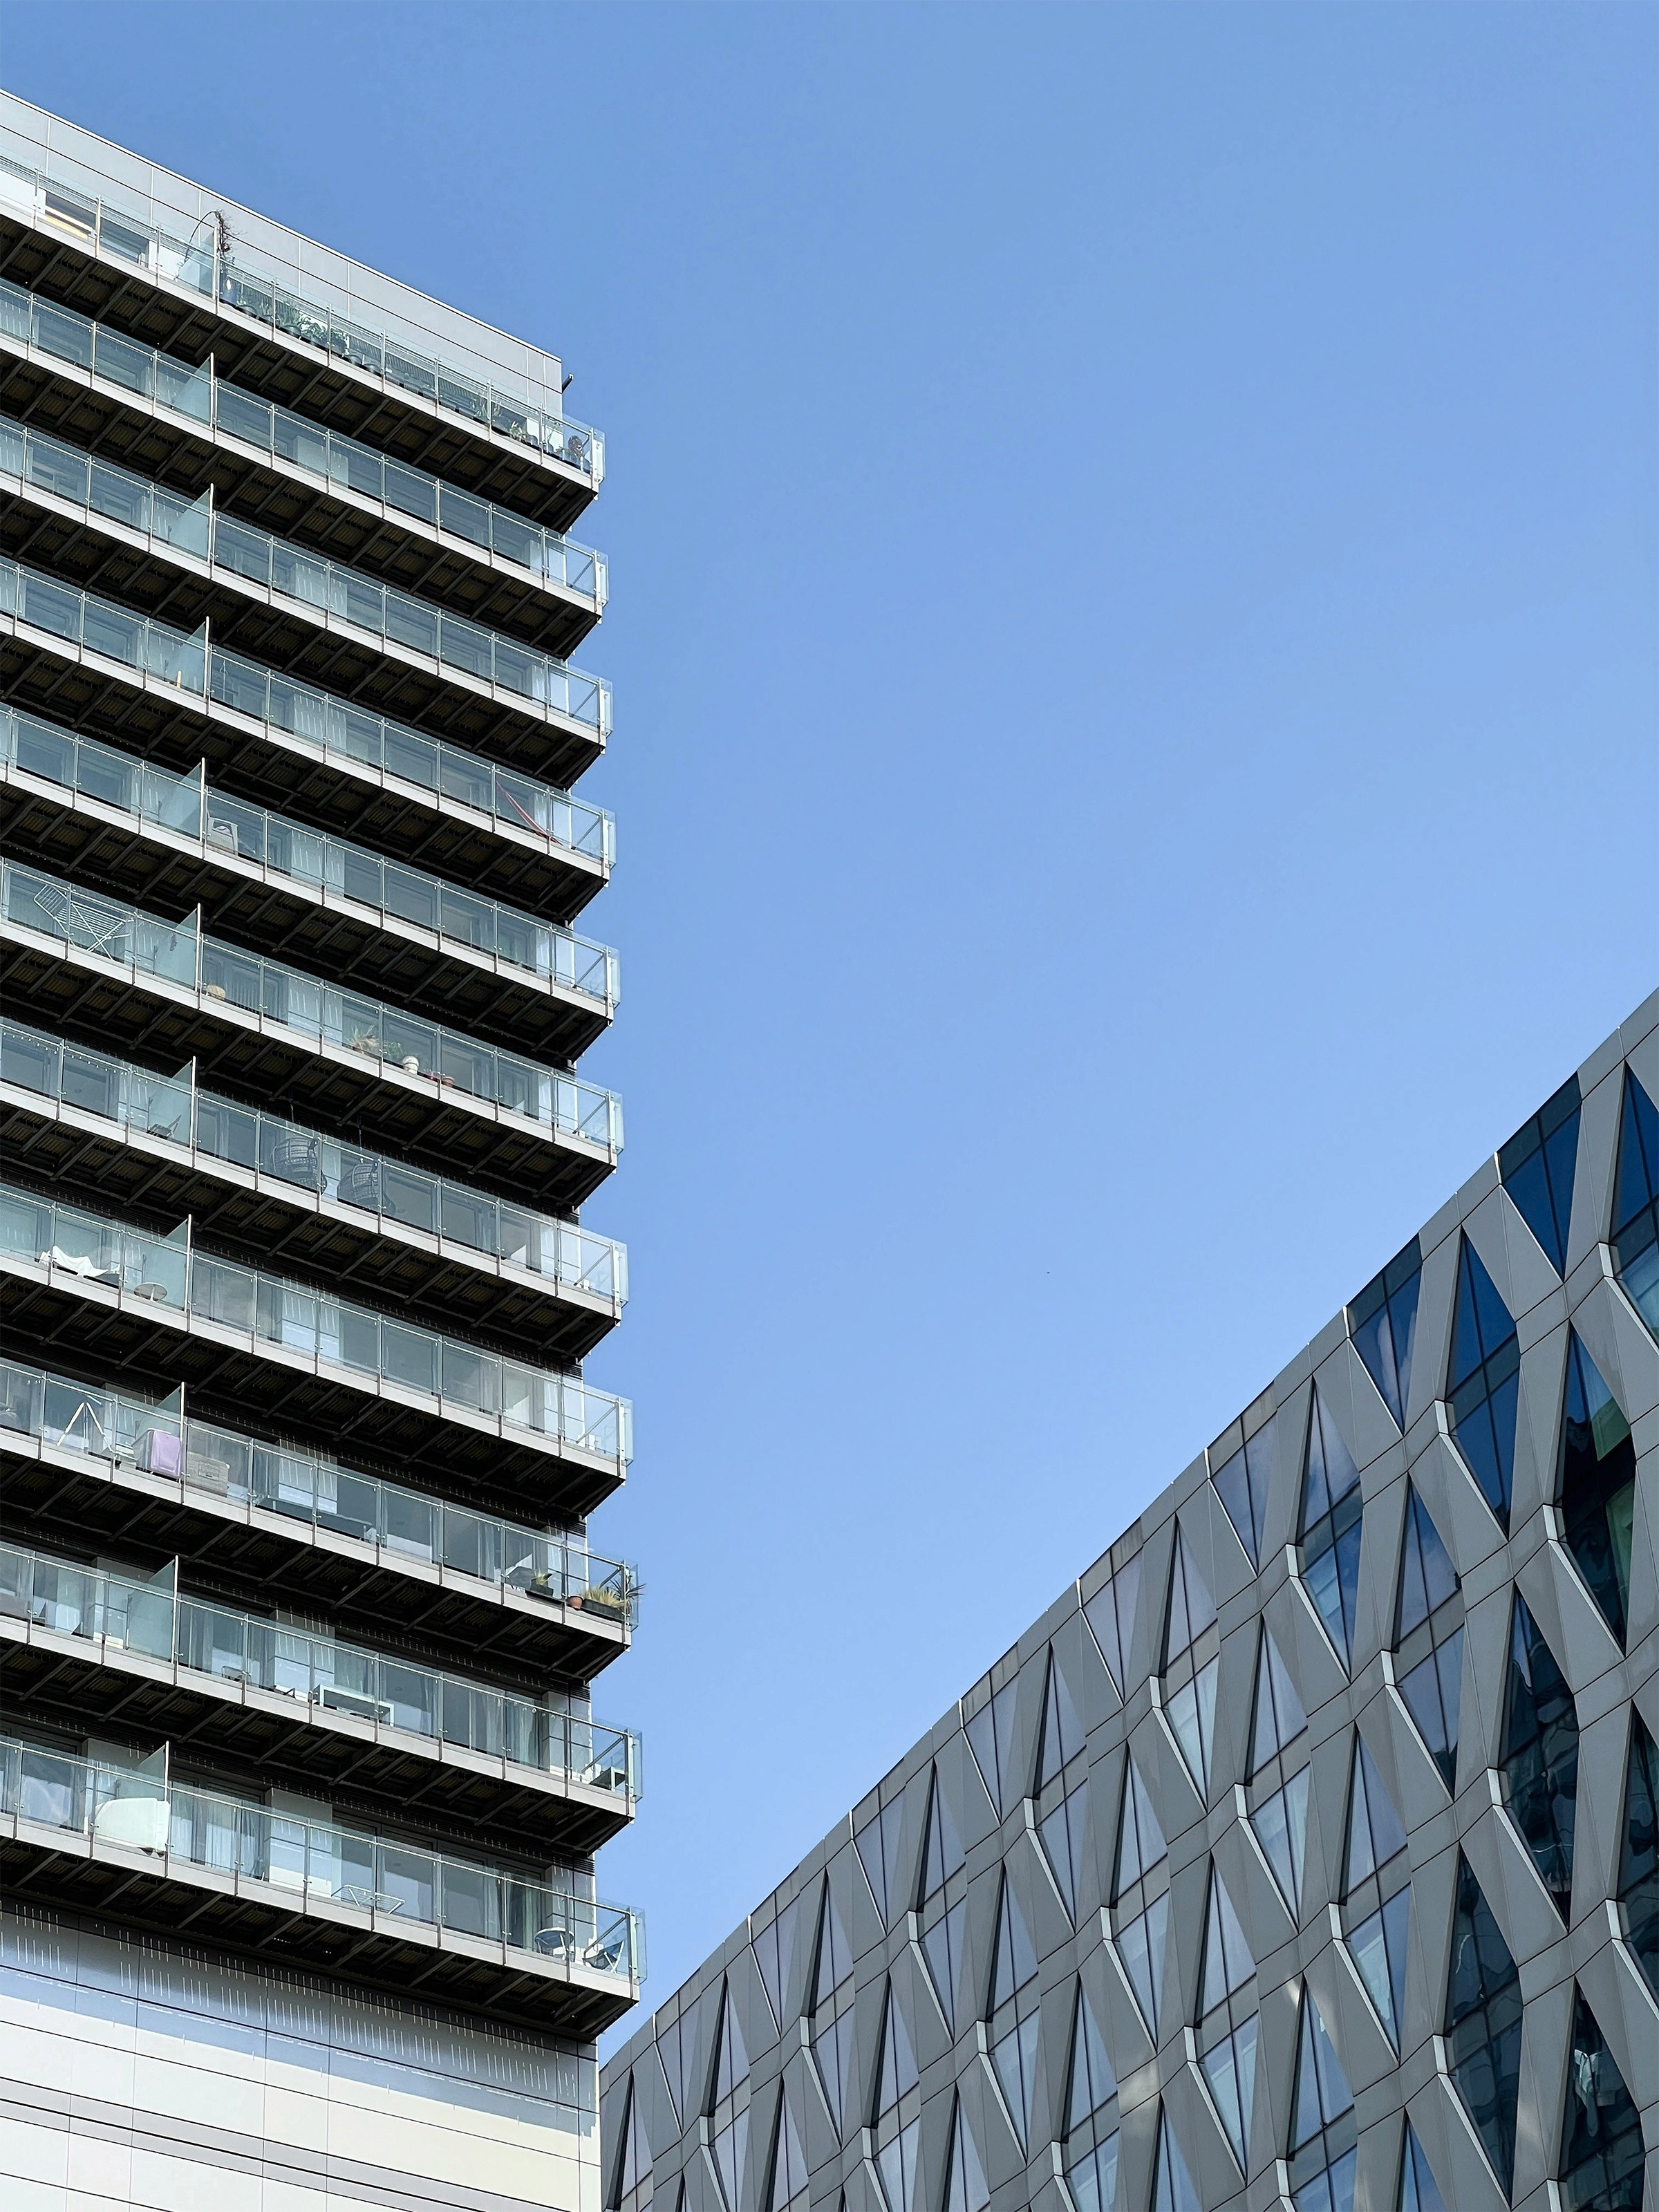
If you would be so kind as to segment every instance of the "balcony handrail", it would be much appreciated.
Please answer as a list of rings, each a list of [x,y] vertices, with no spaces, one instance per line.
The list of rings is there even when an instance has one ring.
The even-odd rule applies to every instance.
[[[318,1044],[356,1051],[376,1065],[463,1093],[564,1134],[603,1146],[615,1157],[622,1146],[621,1101],[612,1093],[373,1000],[322,982],[305,972],[201,936],[196,915],[175,924],[9,860],[0,860],[0,921],[56,938],[132,975],[155,975],[195,992],[200,1002],[234,1006]]]
[[[352,843],[205,786],[204,763],[184,775],[159,768],[0,702],[0,778],[14,768],[195,840],[207,858],[223,852],[316,891],[346,897],[527,975],[544,984],[579,993],[613,1012],[620,999],[619,960],[613,949]]]
[[[0,1814],[30,1826],[142,1853],[164,1864],[167,1874],[198,1868],[237,1885],[246,1881],[360,1913],[384,1931],[403,1923],[443,1929],[636,1985],[645,1978],[643,1927],[637,1912],[447,1855],[242,1802],[140,1771],[114,1767],[13,1738],[0,1738]]]
[[[635,1568],[589,1552],[580,1541],[474,1511],[365,1474],[294,1445],[273,1444],[158,1405],[10,1361],[0,1361],[0,1429],[118,1465],[127,1463],[154,1480],[176,1480],[181,1489],[252,1510],[264,1510],[364,1546],[396,1565],[414,1560],[635,1626],[641,1585]]]
[[[627,1401],[598,1390],[576,1376],[531,1365],[284,1279],[194,1250],[188,1218],[164,1236],[0,1183],[0,1255],[111,1289],[132,1298],[308,1358],[318,1366],[421,1395],[434,1401],[441,1418],[451,1408],[482,1415],[505,1431],[553,1440],[563,1447],[624,1464],[631,1456],[631,1407]]]
[[[185,634],[0,556],[0,611],[60,640],[100,654],[193,696],[258,720],[323,757],[369,769],[428,795],[453,799],[548,845],[611,865],[614,858],[614,817],[556,787],[506,769],[216,647],[208,652],[205,630]]]
[[[237,438],[324,483],[339,485],[509,562],[538,581],[564,587],[604,607],[608,597],[608,564],[604,554],[403,461],[219,378],[210,360],[196,368],[157,348],[145,346],[103,324],[0,279],[0,332],[195,424]]]
[[[396,1226],[414,1229],[483,1254],[507,1267],[623,1305],[629,1295],[626,1247],[574,1223],[532,1211],[293,1121],[198,1088],[193,1061],[168,1076],[0,1017],[0,1081],[93,1115],[181,1152],[227,1162]]]
[[[320,279],[308,271],[309,295],[276,278],[240,240],[233,254],[211,216],[203,216],[182,238],[156,221],[147,201],[107,176],[96,179],[96,189],[70,185],[40,164],[13,156],[0,159],[0,199],[26,211],[29,222],[143,270],[149,277],[219,302],[253,320],[502,435],[581,471],[597,490],[604,474],[604,441],[600,434],[528,396],[528,384],[519,392],[467,373],[449,356],[428,354],[406,340],[396,325],[400,319],[382,307],[383,326],[371,329],[320,295]],[[26,154],[36,151],[20,135],[7,130],[3,137]]]
[[[605,735],[611,727],[611,690],[606,681],[461,616],[217,510],[210,490],[191,501],[143,477],[0,415],[0,476],[56,496],[89,515],[114,521],[173,554],[188,556],[220,573],[252,582],[312,617],[340,622],[380,640],[382,647],[403,647],[436,664]]]
[[[76,1564],[28,1547],[0,1541],[0,1616],[172,1665],[181,1672],[294,1698],[297,1702],[488,1757],[617,1796],[631,1808],[639,1799],[639,1746],[636,1732],[480,1684],[472,1680],[185,1594],[161,1583]]]

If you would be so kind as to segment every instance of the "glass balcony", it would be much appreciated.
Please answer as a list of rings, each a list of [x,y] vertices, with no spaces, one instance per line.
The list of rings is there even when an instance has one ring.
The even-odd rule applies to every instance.
[[[445,667],[606,734],[611,727],[611,687],[603,680],[408,593],[216,511],[209,492],[190,502],[148,479],[0,416],[0,473],[148,537],[153,544],[204,561],[220,572],[251,580],[309,613],[344,622],[388,645],[400,645]]]
[[[614,858],[614,819],[552,786],[501,768],[229,653],[206,650],[204,630],[190,636],[0,557],[0,611],[52,635],[183,690],[210,699],[264,722],[321,756],[374,770],[426,793],[453,799],[546,843],[610,865]]]
[[[149,1854],[176,1876],[200,1869],[258,1893],[282,1892],[300,1909],[312,1898],[344,1907],[391,1933],[402,1923],[446,1929],[538,1957],[544,1961],[637,1984],[644,1974],[643,1934],[636,1915],[557,1888],[374,1836],[277,1814],[137,1771],[107,1766],[12,1739],[0,1739],[0,1815],[40,1828]]]
[[[204,428],[216,428],[327,484],[341,485],[397,513],[434,526],[522,570],[538,581],[560,586],[604,607],[609,594],[605,556],[337,432],[216,379],[210,362],[196,368],[18,287],[0,280],[0,333],[84,370],[97,379]]]
[[[615,1796],[631,1809],[639,1798],[639,1745],[633,1732],[535,1704],[470,1680],[182,1595],[154,1579],[140,1581],[60,1561],[37,1552],[0,1542],[0,1613],[51,1632],[170,1663],[182,1673],[277,1694],[441,1745],[453,1746]]]
[[[0,1362],[0,1432],[8,1431],[179,1484],[179,1492],[263,1510],[360,1543],[392,1565],[411,1559],[588,1613],[601,1620],[635,1626],[641,1586],[633,1567],[591,1553],[579,1541],[475,1512],[363,1474],[289,1445],[271,1444],[179,1413],[177,1398],[158,1406],[7,1361]]]
[[[614,1095],[357,994],[337,989],[297,970],[199,936],[195,916],[174,925],[10,862],[0,862],[0,920],[58,939],[138,975],[155,975],[196,991],[203,1005],[233,1005],[315,1043],[349,1049],[379,1066],[453,1089],[550,1128],[620,1152],[622,1139],[621,1103]]]
[[[320,1292],[191,1249],[188,1220],[163,1237],[0,1185],[0,1254],[44,1267],[50,1275],[70,1275],[228,1328],[252,1344],[298,1353],[321,1370],[394,1385],[431,1400],[440,1419],[452,1410],[480,1414],[506,1429],[616,1462],[632,1458],[631,1408],[626,1401],[595,1390],[577,1377],[542,1370]]]
[[[198,1156],[227,1162],[369,1215],[392,1228],[408,1227],[478,1252],[507,1266],[622,1305],[629,1295],[626,1248],[568,1222],[531,1211],[293,1122],[197,1089],[192,1062],[171,1078],[0,1018],[0,1080]]]
[[[11,767],[199,840],[205,853],[227,852],[311,890],[337,895],[425,929],[453,945],[486,954],[541,982],[580,994],[613,1012],[619,1000],[619,962],[613,950],[352,844],[205,787],[202,765],[188,775],[175,775],[0,703],[0,775]]]
[[[604,440],[561,413],[558,362],[246,210],[233,209],[229,223],[201,189],[9,98],[0,133],[0,205],[21,219],[208,301],[215,300],[255,322],[580,472],[597,489],[604,473]]]

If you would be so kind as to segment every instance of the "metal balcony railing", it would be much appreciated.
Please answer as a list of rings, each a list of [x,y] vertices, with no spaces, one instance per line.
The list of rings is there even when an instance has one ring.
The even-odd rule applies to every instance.
[[[294,1283],[191,1250],[188,1219],[163,1236],[0,1185],[0,1255],[120,1292],[124,1296],[229,1329],[252,1344],[297,1353],[322,1369],[378,1384],[388,1382],[430,1399],[440,1416],[448,1410],[478,1413],[507,1429],[618,1462],[631,1458],[631,1408],[627,1401],[592,1389],[578,1377],[550,1372]]]
[[[149,1773],[104,1765],[13,1739],[0,1739],[0,1815],[29,1826],[151,1856],[167,1875],[186,1879],[198,1869],[261,1893],[281,1893],[299,1909],[311,1898],[364,1915],[379,1928],[406,1923],[448,1930],[635,1984],[644,1976],[643,1930],[635,1911],[583,1899],[566,1891],[406,1844],[234,1802]]]
[[[313,890],[337,894],[423,929],[468,951],[483,952],[543,983],[579,993],[613,1012],[620,997],[619,960],[612,949],[339,839],[204,786],[204,765],[184,776],[135,761],[128,755],[0,702],[0,777],[15,769],[196,839],[206,854],[223,851]]]
[[[204,1003],[232,1005],[314,1042],[353,1050],[371,1061],[464,1093],[553,1129],[620,1152],[622,1139],[621,1103],[614,1095],[374,1000],[325,984],[297,970],[201,937],[197,916],[172,924],[36,871],[0,860],[0,920],[68,943],[134,975],[155,975],[195,991]]]
[[[162,1579],[137,1580],[0,1542],[0,1614],[43,1630],[170,1664],[181,1673],[283,1696],[442,1746],[450,1745],[613,1796],[631,1808],[640,1797],[640,1747],[635,1733],[485,1686],[466,1679],[175,1592],[172,1585],[177,1563]]]
[[[314,273],[300,268],[307,243],[262,219],[260,228],[299,252],[285,282],[267,258],[240,240],[230,252],[211,216],[191,222],[183,210],[169,210],[173,221],[157,220],[150,197],[107,176],[70,181],[21,134],[8,130],[0,159],[0,204],[87,249],[101,252],[159,280],[226,306],[254,321],[582,472],[597,489],[604,473],[604,441],[599,433],[563,416],[556,406],[460,366],[455,347],[428,354],[433,332],[416,332],[386,301],[379,306],[378,325],[366,321]],[[351,264],[358,291],[378,289],[375,273]]]
[[[0,1430],[179,1484],[182,1493],[265,1510],[362,1545],[392,1565],[416,1560],[633,1626],[641,1586],[634,1567],[591,1553],[579,1541],[483,1515],[363,1474],[297,1448],[260,1441],[178,1412],[178,1397],[161,1407],[6,1360],[0,1363]]]
[[[249,524],[216,512],[210,489],[193,501],[76,447],[0,416],[0,476],[33,487],[226,574],[246,579],[308,612],[342,621],[388,645],[404,647],[448,669],[576,721],[603,736],[611,728],[609,684],[565,662]]]
[[[216,647],[208,652],[204,630],[188,635],[9,560],[0,558],[0,611],[70,645],[100,654],[143,675],[260,720],[321,756],[377,771],[426,793],[453,799],[546,843],[610,865],[614,858],[614,818],[550,785],[504,769]]]
[[[109,327],[0,279],[0,333],[87,372],[95,379],[205,428],[216,428],[322,482],[376,501],[389,511],[428,524],[524,571],[537,580],[563,587],[603,608],[608,597],[608,566],[604,555],[378,450],[219,380],[210,362],[194,368],[157,349],[145,347]]]
[[[436,1236],[541,1278],[623,1305],[629,1295],[626,1249],[575,1224],[532,1212],[284,1119],[198,1089],[192,1062],[169,1077],[0,1018],[0,1080],[188,1152],[241,1167],[393,1224]]]

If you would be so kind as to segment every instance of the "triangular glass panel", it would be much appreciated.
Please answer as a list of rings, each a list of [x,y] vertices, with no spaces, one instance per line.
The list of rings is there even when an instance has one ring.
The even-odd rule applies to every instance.
[[[1206,1908],[1200,2005],[1200,2016],[1206,2015],[1254,1975],[1256,1967],[1226,1887],[1212,1860]]]
[[[896,1852],[903,1801],[902,1792],[855,1832],[854,1842],[884,1929],[890,1922],[890,1882],[896,1875]]]
[[[624,2112],[611,2186],[605,2201],[613,2212],[649,2181],[653,2167],[648,2141],[641,2118],[632,2073],[626,2084]]]
[[[1164,1661],[1164,1670],[1217,1619],[1216,1610],[1206,1583],[1178,1525],[1172,1559]]]
[[[1416,2132],[1408,2119],[1405,2128],[1397,2212],[1447,2212],[1444,2201]]]
[[[983,2212],[990,2199],[982,2164],[958,2094],[956,2098],[950,2132],[950,2166],[941,2212]]]
[[[1305,1765],[1250,1814],[1251,1825],[1267,1857],[1277,1885],[1293,1918],[1297,1917],[1305,1846],[1309,1771]]]
[[[931,1773],[917,1907],[926,1905],[966,1863],[956,1822],[941,1788],[936,1763]]]
[[[994,2013],[1036,1973],[1036,1960],[1026,1926],[1005,1869],[1002,1877],[996,1924],[996,1936],[988,2014]]]
[[[657,2038],[659,2053],[677,2119],[684,2124],[695,2112],[695,2100],[691,2095],[691,2069],[694,2063],[697,2017],[701,1998],[693,2001],[665,2030],[660,2031]]]
[[[841,1922],[828,1873],[823,1879],[816,1943],[812,1990],[809,2010],[815,2012],[827,2001],[851,1970],[852,1956]]]
[[[1579,1728],[1572,1693],[1529,1608],[1517,1590],[1514,1599],[1499,1773],[1504,1804],[1564,1921],[1570,1919],[1578,1758]]]
[[[1139,1553],[1115,1571],[1105,1584],[1084,1606],[1085,1617],[1120,1698],[1125,1696],[1140,1572],[1140,1558]]]
[[[842,2130],[850,2069],[854,2015],[849,2008],[816,2033],[811,2040],[813,2057],[837,2135]]]
[[[1292,2099],[1292,2124],[1289,2148],[1292,2154],[1319,2136],[1331,2123],[1352,2108],[1354,2098],[1311,1991],[1304,1984],[1298,2037],[1297,2073]]]
[[[1461,1588],[1461,1583],[1433,1521],[1415,1486],[1408,1480],[1403,1553],[1396,1610],[1395,1640],[1397,1644]]]
[[[1241,2172],[1247,2171],[1249,2124],[1253,2102],[1258,2021],[1254,2015],[1203,2054],[1200,2063]]]
[[[911,2042],[889,1977],[884,1996],[880,2047],[872,2124],[878,2124],[909,2089],[915,2087],[919,2077]]]
[[[1456,1443],[1497,1519],[1507,1529],[1512,1485],[1518,1396],[1519,1352],[1516,1325],[1467,1234],[1462,1237],[1447,1390],[1450,1425]]]
[[[793,1955],[793,1944],[799,1899],[792,1899],[754,1939],[753,1946],[763,1984],[776,2025],[782,2027],[786,1996]]]
[[[1253,1567],[1259,1567],[1265,1522],[1274,1431],[1273,1417],[1252,1436],[1238,1445],[1211,1474],[1212,1483]]]
[[[1621,1285],[1653,1334],[1659,1337],[1659,1113],[1634,1073],[1626,1068],[1614,1202],[1612,1241],[1615,1270]]]
[[[768,2199],[768,2212],[784,2212],[784,2208],[807,2186],[808,2174],[803,2148],[786,2086],[781,2081],[772,2149],[771,2185]]]
[[[1052,1647],[1048,1656],[1042,1727],[1035,1785],[1039,1792],[1084,1746],[1084,1734],[1062,1672]]]
[[[924,1932],[921,1941],[923,1957],[948,2027],[955,2033],[957,1992],[960,1987],[963,1933],[965,1917],[965,1900],[958,1900],[940,1920]]]
[[[1249,1771],[1253,1775],[1306,1729],[1306,1713],[1273,1638],[1264,1621],[1259,1643],[1255,1693]]]
[[[1200,2201],[1169,2121],[1167,2109],[1160,2112],[1158,2143],[1157,2170],[1153,2196],[1153,2212],[1201,2212]]]
[[[747,2056],[727,1981],[722,1982],[720,2002],[720,2006],[713,2076],[708,2101],[708,2112],[730,2095],[748,2071]]]
[[[745,2105],[713,2135],[711,2150],[718,2182],[727,2212],[738,2212],[746,2157],[749,2112]]]
[[[1005,1810],[1005,1791],[1011,1780],[1015,1684],[1012,1682],[1005,1685],[964,1726],[970,1749],[995,1812],[1000,1818]]]
[[[1178,1687],[1169,1698],[1166,1711],[1185,1764],[1200,1798],[1207,1798],[1215,1722],[1217,1686],[1218,1680],[1218,1659],[1212,1659],[1191,1681]]]
[[[1499,1152],[1498,1163],[1502,1184],[1558,1273],[1564,1272],[1574,1184],[1580,1115],[1580,1089],[1575,1074]]]
[[[1343,1895],[1350,1895],[1362,1881],[1389,1863],[1407,1844],[1406,1834],[1392,1799],[1363,1739],[1356,1731],[1349,1794],[1346,1846]]]
[[[1566,1547],[1614,1636],[1623,1644],[1627,1623],[1633,1538],[1636,1457],[1630,1426],[1581,1338],[1570,1327],[1564,1412],[1558,1467],[1557,1493],[1563,1516]]]
[[[989,2055],[1023,2152],[1028,2148],[1039,2019],[1037,2013],[1032,2013],[993,2045]]]
[[[1039,1825],[1040,1843],[1071,1919],[1076,1922],[1079,1882],[1087,1829],[1087,1780],[1086,1776]]]
[[[1659,1753],[1639,1714],[1632,1709],[1620,1862],[1619,1893],[1626,1941],[1656,1996],[1659,1996]]]
[[[1401,1889],[1346,1937],[1347,1948],[1384,2027],[1397,2051],[1402,2018],[1410,1891],[1408,1887]]]
[[[1305,1452],[1299,1536],[1304,1582],[1334,1648],[1346,1668],[1352,1664],[1358,1593],[1363,1511],[1358,1469],[1316,1387],[1312,1393]]]
[[[914,2120],[877,2154],[878,2172],[890,2212],[911,2212],[915,2198],[917,2144],[919,2138],[919,2120]]]
[[[1572,2033],[1558,2170],[1564,2212],[1639,2211],[1643,2191],[1644,2154],[1640,2117],[1613,2054],[1581,1990],[1575,1988]]]
[[[1166,1856],[1168,1846],[1133,1753],[1126,1758],[1113,1889],[1114,1902]]]
[[[1420,1244],[1415,1238],[1364,1288],[1346,1310],[1354,1346],[1398,1428],[1405,1429],[1408,1401],[1421,1271]]]
[[[1065,2130],[1069,2135],[1117,2093],[1116,2075],[1079,1977],[1075,1996]]]
[[[1460,1716],[1463,1630],[1461,1626],[1403,1676],[1399,1685],[1401,1698],[1449,1791],[1455,1790]]]
[[[1066,2183],[1076,2212],[1114,2212],[1118,2162],[1119,2135],[1114,2130],[1103,2142],[1092,2145],[1073,2159],[1066,2167]]]
[[[1514,1960],[1466,1857],[1460,1852],[1443,2029],[1448,2043],[1451,2076],[1507,2197],[1512,2190],[1522,2039],[1522,1995]]]
[[[1118,1931],[1115,1940],[1138,2006],[1153,2039],[1157,2039],[1167,1933],[1168,1897],[1163,1895],[1152,1902],[1142,1913]]]

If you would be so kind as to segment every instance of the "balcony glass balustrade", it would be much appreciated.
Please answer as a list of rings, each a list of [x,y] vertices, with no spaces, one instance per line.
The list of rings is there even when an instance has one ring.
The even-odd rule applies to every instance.
[[[21,1620],[57,1635],[81,1638],[172,1664],[181,1672],[282,1695],[442,1745],[453,1746],[614,1796],[631,1807],[639,1796],[638,1742],[633,1732],[595,1721],[585,1714],[559,1711],[441,1672],[264,1618],[174,1593],[170,1568],[165,1584],[66,1563],[34,1551],[0,1542],[0,1616]]]
[[[139,1771],[104,1765],[12,1738],[0,1739],[0,1814],[41,1828],[149,1854],[181,1876],[195,1869],[287,1893],[298,1907],[310,1897],[366,1915],[381,1927],[408,1923],[445,1929],[633,1984],[644,1978],[644,1951],[641,1923],[629,1909],[599,1904],[556,1887],[340,1827],[268,1811]]]
[[[198,1156],[222,1160],[392,1224],[422,1231],[498,1260],[503,1265],[623,1305],[628,1296],[626,1248],[572,1223],[537,1213],[282,1118],[198,1089],[192,1064],[168,1077],[10,1021],[0,1019],[0,1080]]]
[[[353,993],[342,991],[292,969],[200,936],[196,916],[173,924],[11,862],[0,862],[0,919],[65,942],[137,975],[155,975],[196,991],[204,1002],[232,1005],[314,1042],[355,1051],[368,1060],[475,1097],[558,1132],[621,1152],[621,1102],[612,1094]]]
[[[603,608],[609,594],[605,556],[345,435],[216,379],[210,362],[196,368],[14,285],[0,281],[0,332],[204,428],[215,428],[315,478],[377,501],[388,510],[430,525],[525,571],[538,580],[564,587]]]
[[[185,776],[137,762],[122,752],[0,703],[0,776],[11,767],[196,839],[205,852],[224,851],[308,888],[345,896],[495,959],[542,982],[580,994],[613,1012],[620,996],[619,962],[611,949],[338,839],[204,786],[203,765]]]
[[[508,1430],[614,1461],[631,1459],[631,1409],[627,1401],[594,1389],[578,1378],[531,1366],[299,1285],[191,1250],[188,1220],[164,1236],[136,1229],[0,1184],[0,1254],[119,1291],[125,1294],[229,1329],[252,1343],[299,1353],[321,1369],[390,1384],[432,1400],[440,1415],[451,1409],[480,1414]]]
[[[420,310],[487,341],[500,336],[337,255],[328,256],[332,267],[350,272],[347,292],[302,265],[314,249],[297,235],[246,210],[236,210],[237,240],[228,248],[199,190],[152,167],[150,194],[33,142],[14,125],[0,133],[0,204],[22,219],[244,315],[256,322],[582,472],[597,489],[604,471],[604,442],[599,433],[562,415],[556,392],[541,394],[530,378],[509,382],[503,363],[465,366],[464,356],[477,349],[453,338],[430,352],[436,332],[413,323],[398,307],[418,302]],[[90,163],[99,160],[100,142],[76,132]],[[247,241],[248,232],[264,238],[264,253]]]
[[[0,475],[42,490],[224,573],[251,580],[293,605],[348,623],[389,645],[397,645],[605,735],[611,728],[611,687],[597,677],[260,529],[215,511],[210,492],[191,502],[145,478],[7,418],[0,416]]]
[[[158,1406],[7,1361],[0,1363],[0,1429],[180,1484],[181,1492],[272,1512],[365,1546],[393,1565],[411,1559],[584,1611],[602,1620],[635,1625],[641,1585],[632,1566],[593,1554],[577,1539],[538,1531],[380,1481],[295,1447],[259,1441],[179,1413],[179,1397]]]
[[[556,787],[499,767],[219,648],[207,652],[204,630],[188,635],[10,561],[0,557],[0,611],[54,637],[261,721],[322,756],[371,769],[425,793],[455,800],[547,844],[611,865],[614,856],[614,819]]]

